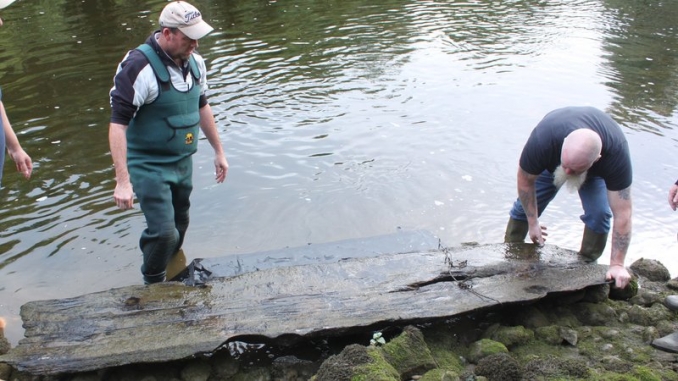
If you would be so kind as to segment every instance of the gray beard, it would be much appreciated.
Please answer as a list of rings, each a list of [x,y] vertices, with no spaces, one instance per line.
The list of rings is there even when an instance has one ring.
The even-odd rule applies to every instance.
[[[587,171],[577,175],[567,175],[561,165],[557,167],[554,173],[554,178],[553,183],[559,190],[565,183],[570,193],[578,191],[586,180]]]

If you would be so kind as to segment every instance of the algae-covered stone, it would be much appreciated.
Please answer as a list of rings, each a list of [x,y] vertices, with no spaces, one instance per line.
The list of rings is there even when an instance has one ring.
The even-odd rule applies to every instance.
[[[4,336],[0,336],[0,355],[6,354],[11,348],[11,344],[9,342]]]
[[[547,325],[555,325],[573,328],[581,326],[582,324],[578,319],[576,315],[572,311],[572,306],[566,307],[560,306],[547,311],[547,315],[549,319],[550,323]]]
[[[471,344],[469,348],[468,358],[469,362],[477,364],[480,360],[488,356],[501,353],[508,353],[508,350],[505,345],[499,342],[489,339],[482,339]]]
[[[672,318],[672,312],[667,309],[666,307],[661,304],[654,304],[651,308],[646,308],[636,305],[632,306],[628,311],[630,322],[640,325],[645,326],[653,325],[663,320],[668,320]]]
[[[499,353],[485,357],[480,360],[475,369],[476,374],[486,377],[491,381],[518,381],[522,380],[522,375],[523,373],[520,364],[507,353]]]
[[[628,300],[637,294],[638,290],[638,282],[637,278],[633,277],[625,288],[621,289],[614,287],[613,286],[610,290],[609,298],[615,300]]]
[[[577,358],[561,358],[553,356],[549,356],[543,358],[539,357],[527,362],[524,367],[524,372],[523,379],[527,380],[554,379],[570,378],[585,379],[589,376],[589,366],[585,360]]]
[[[428,347],[436,363],[439,368],[457,372],[461,372],[464,367],[461,355],[466,353],[466,346],[458,341],[456,335],[451,334],[445,327],[438,326],[436,327],[428,327],[423,330],[424,336]]]
[[[620,357],[616,355],[607,355],[602,357],[600,361],[604,369],[611,371],[616,371],[614,370],[624,373],[631,371],[632,365],[627,362]]]
[[[678,323],[677,323],[673,321],[662,320],[657,323],[655,327],[657,330],[658,336],[661,337],[666,336],[674,332],[678,331]]]
[[[275,359],[272,364],[271,376],[275,380],[309,380],[317,371],[319,365],[312,361],[301,359],[295,356],[283,356]]]
[[[10,365],[4,363],[0,363],[0,380],[8,380],[12,372],[12,369]]]
[[[396,369],[403,379],[408,379],[413,375],[422,374],[431,369],[435,368],[436,364],[420,330],[412,326],[407,326],[400,335],[389,342],[382,347],[386,361]]]
[[[499,342],[503,344],[508,348],[518,345],[524,344],[535,338],[534,337],[534,332],[522,326],[509,327],[505,327],[501,326],[495,331],[490,338],[495,341]]]
[[[594,303],[587,303],[583,302],[572,306],[573,313],[582,324],[590,326],[597,326],[609,324],[610,322],[615,321],[617,317],[614,309],[606,304]]]
[[[424,374],[418,381],[459,381],[459,375],[455,372],[450,370],[440,369],[433,369]]]
[[[560,327],[559,332],[559,334],[562,340],[562,342],[565,342],[573,346],[576,346],[578,341],[578,332],[575,330],[570,328],[564,327]]]
[[[375,347],[367,347],[356,344],[352,344],[344,348],[340,354],[331,356],[322,363],[313,381],[400,381],[400,374],[384,359],[382,350]]]
[[[635,274],[646,278],[651,281],[662,282],[666,282],[671,279],[670,274],[667,268],[659,261],[650,259],[641,258],[631,264],[630,268]]]
[[[632,373],[637,376],[640,380],[647,381],[662,381],[663,379],[659,373],[647,367],[642,366],[638,366],[634,368]]]
[[[629,299],[629,303],[633,305],[640,305],[644,307],[649,307],[656,303],[661,302],[662,298],[661,294],[652,290],[640,289],[637,294]]]
[[[562,344],[562,338],[560,335],[560,327],[555,325],[550,326],[542,327],[535,329],[535,337],[540,340],[553,345],[558,345]]]

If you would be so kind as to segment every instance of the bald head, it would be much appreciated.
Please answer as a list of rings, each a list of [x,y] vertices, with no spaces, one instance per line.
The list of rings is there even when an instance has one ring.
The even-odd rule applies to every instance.
[[[573,131],[564,139],[561,154],[561,164],[565,170],[574,173],[580,173],[587,170],[601,157],[602,143],[600,136],[592,130],[584,128]]]

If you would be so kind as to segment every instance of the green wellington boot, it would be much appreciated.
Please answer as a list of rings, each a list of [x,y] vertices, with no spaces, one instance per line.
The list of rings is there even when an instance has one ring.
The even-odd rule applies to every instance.
[[[526,236],[529,230],[529,225],[527,221],[523,221],[510,218],[507,225],[505,234],[504,243],[520,243],[524,242]]]
[[[608,233],[597,233],[585,226],[581,247],[579,254],[585,261],[592,262],[596,261],[602,254],[602,253],[605,248],[608,236]]]

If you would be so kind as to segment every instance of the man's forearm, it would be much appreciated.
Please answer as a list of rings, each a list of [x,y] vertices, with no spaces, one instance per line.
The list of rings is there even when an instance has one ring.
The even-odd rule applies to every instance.
[[[610,264],[613,265],[624,265],[626,255],[630,244],[631,236],[631,222],[630,218],[623,221],[615,220],[613,224],[613,228]]]
[[[613,214],[612,242],[610,262],[610,265],[624,265],[626,255],[630,244],[632,229],[632,215],[631,192],[630,187],[617,192],[609,192],[608,197]]]
[[[128,127],[120,124],[111,123],[109,127],[109,144],[116,175],[116,181],[119,183],[129,183],[129,174],[127,166],[127,152],[126,129]]]
[[[538,211],[535,187],[535,180],[533,175],[529,175],[520,168],[518,170],[518,196],[520,200],[528,221],[530,224],[538,222]]]
[[[219,135],[216,127],[216,123],[211,109],[211,105],[207,104],[200,109],[200,125],[203,133],[214,150],[216,155],[224,155],[223,149]]]
[[[0,118],[2,118],[3,131],[2,132],[5,136],[5,141],[6,149],[11,153],[20,149],[21,147],[18,139],[10,123],[4,108],[4,104],[0,101]],[[4,152],[0,153],[4,155]]]

